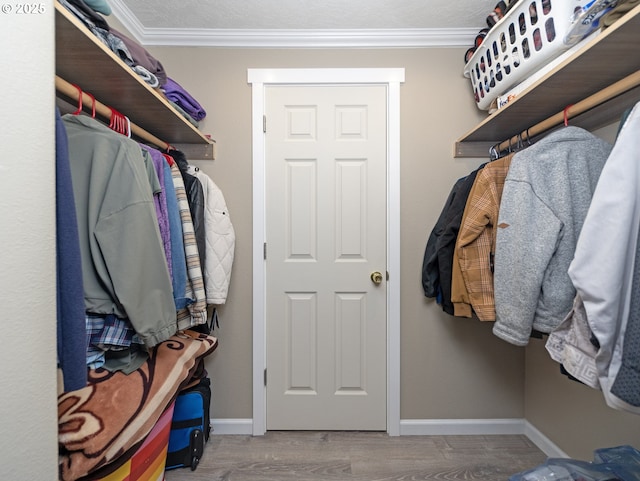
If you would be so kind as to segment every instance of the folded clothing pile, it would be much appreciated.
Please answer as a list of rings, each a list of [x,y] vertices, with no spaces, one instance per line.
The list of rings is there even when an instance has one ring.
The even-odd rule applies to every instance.
[[[161,90],[169,101],[178,107],[178,111],[198,122],[206,117],[206,112],[200,104],[179,84],[174,80],[168,77],[166,83],[161,88]]]
[[[204,119],[206,112],[194,98],[181,86],[173,80],[169,79],[162,63],[137,42],[126,35],[109,26],[107,22],[102,15],[110,15],[112,11],[106,0],[59,0],[62,5],[84,23],[95,36],[128,66],[148,85],[152,88],[160,90],[180,114],[197,127],[200,120]]]

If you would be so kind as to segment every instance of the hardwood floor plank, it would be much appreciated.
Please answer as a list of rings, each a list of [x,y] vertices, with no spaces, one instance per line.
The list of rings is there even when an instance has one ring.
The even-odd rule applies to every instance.
[[[406,481],[429,480],[505,481],[512,474],[537,466],[547,457],[523,435],[495,436],[406,436],[392,437],[380,432],[295,432],[269,432],[264,436],[223,435],[211,437],[196,472],[186,468],[166,472],[166,481]]]

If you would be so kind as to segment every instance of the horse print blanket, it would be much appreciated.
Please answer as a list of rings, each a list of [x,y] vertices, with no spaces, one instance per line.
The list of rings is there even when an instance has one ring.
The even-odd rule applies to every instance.
[[[59,481],[70,481],[82,478],[91,479],[98,469],[102,476],[112,465],[114,470],[123,463],[144,440],[167,407],[174,401],[181,388],[188,383],[204,357],[213,352],[217,345],[217,338],[192,331],[183,331],[149,350],[149,359],[139,369],[128,375],[121,372],[110,372],[103,369],[89,370],[89,384],[82,389],[61,394],[58,399],[59,433]]]

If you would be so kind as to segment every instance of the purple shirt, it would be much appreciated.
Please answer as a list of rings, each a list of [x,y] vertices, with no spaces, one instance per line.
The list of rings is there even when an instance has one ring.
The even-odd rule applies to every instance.
[[[166,193],[163,187],[154,198],[155,208],[158,220],[159,228],[170,276],[173,280],[171,248],[171,242],[169,222],[167,207]],[[142,148],[149,152],[153,163],[154,168],[157,174],[160,186],[164,187],[164,165],[165,161],[162,153],[146,145],[140,144]]]
[[[189,115],[197,121],[204,119],[206,115],[205,111],[199,103],[181,86],[171,78],[167,77],[166,83],[162,86],[162,90],[164,91],[167,98],[177,104]]]

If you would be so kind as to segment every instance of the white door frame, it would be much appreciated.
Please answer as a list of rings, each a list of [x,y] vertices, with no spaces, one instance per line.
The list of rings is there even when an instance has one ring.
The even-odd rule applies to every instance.
[[[400,435],[400,83],[404,82],[404,68],[320,69],[248,69],[248,81],[252,88],[253,227],[253,435],[263,435],[266,431],[266,388],[264,384],[264,373],[266,365],[266,273],[263,248],[266,240],[265,227],[266,174],[265,170],[266,156],[263,122],[265,111],[265,87],[269,85],[336,84],[382,84],[387,86],[387,270],[389,277],[387,284],[387,431],[390,436]]]

